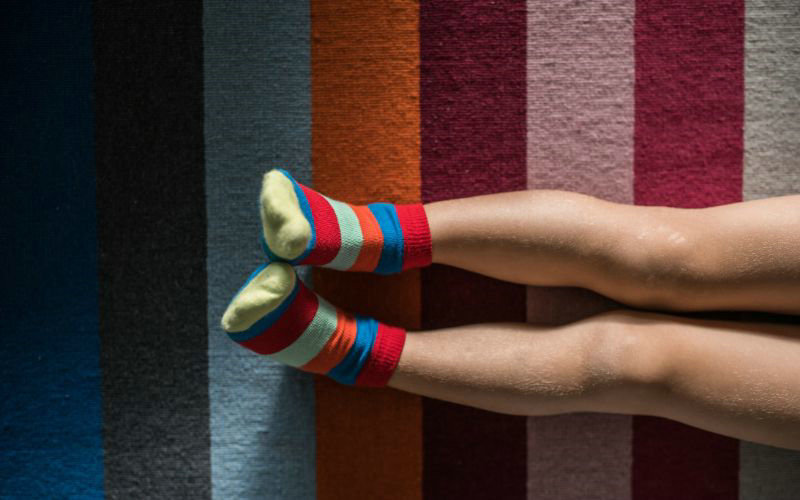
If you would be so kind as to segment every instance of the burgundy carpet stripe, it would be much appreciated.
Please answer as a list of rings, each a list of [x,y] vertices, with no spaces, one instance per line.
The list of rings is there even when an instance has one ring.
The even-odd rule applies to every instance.
[[[744,0],[715,0],[708,2],[653,0],[639,0],[637,4],[635,27],[635,54],[636,64],[634,154],[634,196],[636,204],[702,207],[740,201],[742,186],[742,134],[744,102],[743,66],[744,26]],[[713,498],[736,499],[738,494],[738,441],[662,419],[647,417],[634,417],[632,492],[635,499]]]
[[[701,207],[741,201],[742,179],[744,91],[744,0],[714,0],[706,3],[689,0],[639,0],[637,4],[635,27],[635,62],[636,66],[635,99],[634,197],[635,204]]]
[[[425,0],[420,4],[421,100],[421,156],[422,200],[426,202],[496,192],[526,189],[526,90],[526,15],[525,2]],[[423,493],[426,498],[487,498],[520,499],[526,496],[526,418],[502,415],[423,398]],[[422,271],[422,327],[427,329],[490,321],[525,321],[525,287],[496,281],[447,267],[433,266]]]

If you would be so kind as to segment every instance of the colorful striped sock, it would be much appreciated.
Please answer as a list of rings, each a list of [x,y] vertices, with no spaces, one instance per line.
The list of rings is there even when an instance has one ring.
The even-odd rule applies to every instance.
[[[432,255],[431,237],[426,215],[422,204],[403,205],[386,203],[373,203],[366,205],[352,205],[331,199],[295,181],[287,171],[276,169],[265,174],[261,193],[262,245],[270,260],[288,262],[295,265],[314,265],[342,270],[374,272],[381,274],[393,274],[407,269],[426,266],[431,263]]]
[[[325,374],[343,384],[378,387],[386,385],[396,367],[404,345],[406,333],[403,329],[386,325],[368,317],[352,316],[333,306],[305,286],[290,265],[283,263],[269,263],[261,266],[252,274],[230,303],[222,318],[222,326],[233,340],[247,348],[286,364],[309,372]]]

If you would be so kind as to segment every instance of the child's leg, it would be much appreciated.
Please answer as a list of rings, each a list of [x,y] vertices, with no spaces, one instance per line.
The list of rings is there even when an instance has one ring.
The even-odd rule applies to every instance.
[[[636,306],[686,310],[739,309],[800,314],[800,195],[746,202],[704,209],[685,209],[621,205],[574,193],[555,191],[522,191],[431,203],[425,206],[433,243],[433,261],[455,266],[501,279],[531,285],[579,286],[591,289],[622,302]]]
[[[773,445],[800,449],[800,335],[796,327],[692,320],[654,314],[617,311],[561,327],[546,328],[520,324],[477,325],[409,334],[398,366],[388,384],[401,390],[503,413],[537,415],[588,411],[661,416],[718,433]]]

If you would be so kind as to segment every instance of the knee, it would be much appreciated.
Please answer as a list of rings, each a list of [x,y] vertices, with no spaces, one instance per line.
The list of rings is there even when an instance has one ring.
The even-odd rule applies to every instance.
[[[612,394],[616,401],[622,400],[624,405],[630,412],[647,413],[646,409],[651,408],[654,400],[669,389],[674,370],[673,361],[673,349],[668,331],[659,315],[632,311],[616,311],[593,317],[593,340],[589,346],[587,368],[589,385],[602,395]]]
[[[640,307],[661,309],[686,310],[694,310],[702,307],[701,300],[713,282],[715,272],[713,268],[714,259],[707,245],[702,244],[703,236],[696,230],[674,225],[669,226],[661,224],[645,230],[637,236],[638,244],[631,249],[629,257],[633,270],[630,275],[633,279],[627,291],[628,303]]]

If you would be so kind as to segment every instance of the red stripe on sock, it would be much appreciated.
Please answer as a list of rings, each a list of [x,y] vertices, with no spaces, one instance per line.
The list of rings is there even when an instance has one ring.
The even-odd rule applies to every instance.
[[[260,354],[271,354],[279,351],[291,345],[305,330],[311,322],[317,311],[318,305],[317,296],[300,282],[298,291],[292,303],[275,323],[260,335],[251,339],[240,342],[240,344]]]
[[[341,245],[341,235],[337,217],[333,209],[326,199],[316,191],[301,184],[302,189],[310,205],[314,221],[316,236],[314,247],[306,259],[301,262],[307,265],[323,265],[328,263],[336,257]]]
[[[377,387],[386,386],[397,365],[405,343],[406,333],[404,329],[379,323],[375,344],[371,350],[369,358],[356,379],[356,385]]]
[[[403,270],[429,266],[432,261],[432,244],[429,226],[426,214],[422,204],[412,204],[408,205],[396,205],[395,207],[399,222],[402,228],[404,245],[403,264]]]

